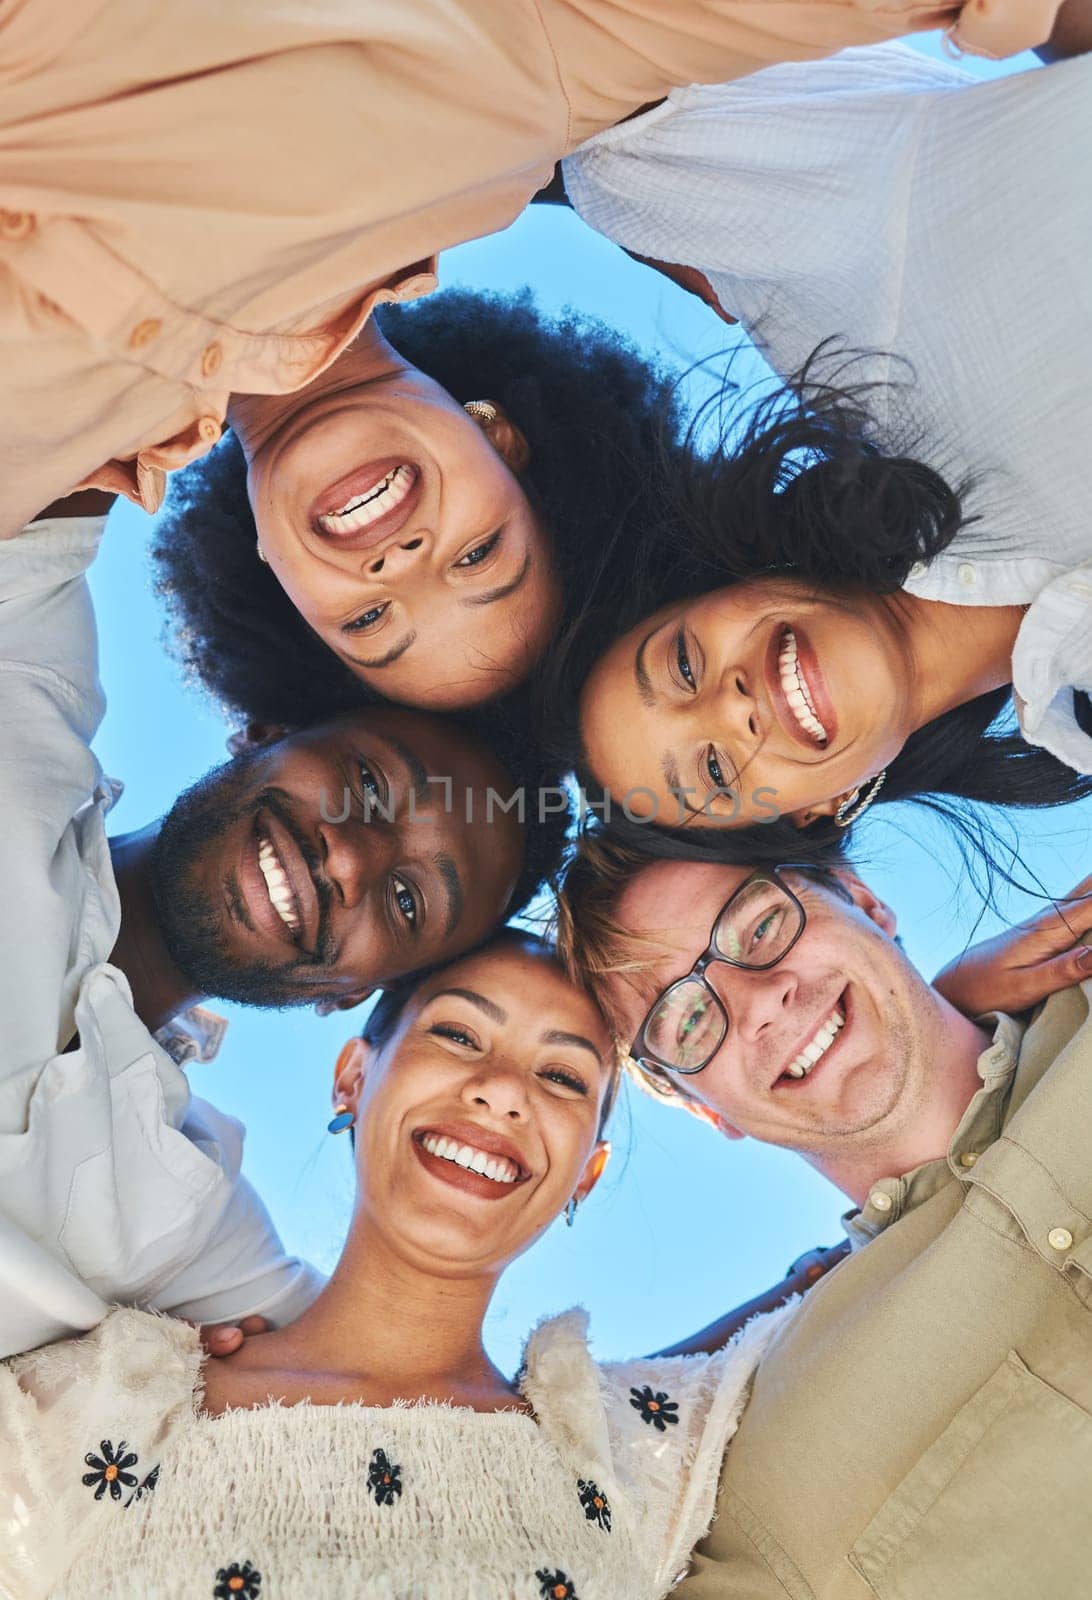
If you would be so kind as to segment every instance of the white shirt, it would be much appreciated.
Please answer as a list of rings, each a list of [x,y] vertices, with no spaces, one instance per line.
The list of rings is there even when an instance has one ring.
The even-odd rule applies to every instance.
[[[0,1353],[9,1354],[95,1325],[113,1300],[153,1305],[205,1322],[257,1312],[279,1320],[298,1314],[313,1297],[319,1281],[310,1268],[285,1254],[263,1205],[240,1175],[242,1125],[190,1095],[187,1079],[136,1016],[126,976],[108,961],[120,928],[120,908],[104,821],[116,792],[89,748],[105,708],[98,677],[95,623],[84,573],[99,546],[104,518],[39,521],[0,546],[0,1119]]]
[[[716,1354],[597,1364],[590,1359],[585,1314],[575,1311],[543,1323],[528,1341],[520,1385],[535,1415],[429,1404],[265,1406],[200,1416],[200,1349],[193,1329],[133,1311],[116,1312],[94,1334],[0,1366],[0,1591],[10,1600],[129,1600],[193,1600],[236,1576],[245,1599],[307,1596],[307,1600],[535,1600],[560,1594],[579,1600],[660,1600],[686,1566],[713,1513],[723,1450],[738,1424],[756,1365],[794,1309],[754,1319],[727,1349]],[[117,1498],[103,1477],[114,1459]]]
[[[960,604],[1031,604],[1013,652],[1013,682],[1023,734],[1080,771],[1092,771],[1092,742],[1074,723],[1071,690],[1092,688],[1092,520],[1088,455],[1092,442],[1092,55],[980,84],[899,44],[843,52],[825,61],[781,65],[728,85],[677,90],[657,109],[594,137],[564,164],[571,203],[589,224],[638,254],[702,269],[724,309],[738,318],[777,372],[793,374],[822,339],[839,334],[849,348],[881,352],[853,366],[854,378],[901,381],[903,388],[878,404],[878,422],[891,439],[944,472],[953,484],[973,480],[965,504],[973,520],[929,569],[910,576],[910,593]]]

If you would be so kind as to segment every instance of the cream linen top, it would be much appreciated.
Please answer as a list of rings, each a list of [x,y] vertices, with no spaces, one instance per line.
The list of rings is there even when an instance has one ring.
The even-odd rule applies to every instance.
[[[274,393],[299,389],[324,369],[355,335],[378,299],[408,299],[436,286],[434,252],[506,226],[550,176],[557,157],[683,82],[734,78],[783,58],[806,57],[916,29],[951,26],[964,46],[998,53],[1035,43],[1049,33],[1058,0],[975,0],[974,5],[884,0],[230,0],[8,0],[0,24],[0,534],[11,535],[54,499],[86,483],[119,491],[154,511],[163,497],[165,472],[200,456],[218,438],[231,392]]]
[[[209,1417],[199,1414],[201,1351],[192,1328],[144,1313],[117,1310],[88,1338],[52,1346],[0,1368],[0,1592],[11,1600],[185,1599],[216,1596],[216,1600],[351,1600],[654,1600],[672,1586],[711,1517],[723,1448],[737,1425],[755,1368],[790,1309],[752,1321],[728,1349],[715,1355],[596,1365],[588,1353],[585,1313],[572,1312],[544,1323],[529,1341],[520,1383],[536,1415],[434,1405],[271,1405]]]

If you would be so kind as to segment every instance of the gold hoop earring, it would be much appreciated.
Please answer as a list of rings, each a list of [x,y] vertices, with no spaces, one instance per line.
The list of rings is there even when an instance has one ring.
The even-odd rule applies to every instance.
[[[877,797],[886,779],[886,769],[883,769],[872,782],[871,788],[863,800],[859,801],[860,789],[856,790],[838,808],[834,817],[835,827],[846,828],[858,820]]]
[[[259,539],[256,543],[256,551],[259,559],[263,564],[268,564],[268,558],[265,553]]]
[[[484,428],[496,422],[498,415],[498,409],[492,402],[488,401],[477,400],[464,403],[463,408],[466,413]]]

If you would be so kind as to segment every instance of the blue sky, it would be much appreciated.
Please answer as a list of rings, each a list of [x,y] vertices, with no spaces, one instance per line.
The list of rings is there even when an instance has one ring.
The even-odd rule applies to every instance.
[[[525,1331],[543,1315],[578,1302],[590,1308],[596,1348],[604,1356],[634,1354],[670,1343],[770,1284],[806,1247],[836,1241],[845,1200],[797,1157],[749,1141],[730,1143],[691,1119],[630,1092],[616,1117],[612,1168],[570,1231],[559,1224],[505,1277],[489,1320],[489,1346],[502,1365],[514,1367]],[[355,1028],[351,1014],[320,1020],[303,1011],[272,1014],[225,1007],[232,1020],[220,1059],[191,1073],[194,1090],[241,1118],[249,1128],[246,1169],[268,1204],[287,1244],[327,1270],[336,1260],[352,1200],[348,1143],[325,1135],[330,1081],[337,1049]],[[215,709],[183,681],[163,646],[163,616],[151,593],[145,551],[151,523],[127,504],[115,512],[91,580],[99,616],[103,680],[110,706],[96,746],[104,767],[127,785],[110,831],[134,829],[166,810],[178,792],[222,757],[226,728]],[[442,262],[442,282],[513,290],[528,283],[547,309],[576,303],[683,365],[724,351],[734,337],[700,305],[555,208],[535,208],[504,234],[451,251]],[[980,909],[972,893],[960,889],[957,853],[935,826],[902,807],[903,816],[868,829],[863,873],[897,910],[909,954],[929,977],[962,947]],[[1062,893],[1087,872],[1091,808],[1086,804],[1023,824],[1023,856],[1050,889]],[[980,77],[1033,64],[1024,57],[1003,66],[967,63]],[[1013,896],[1005,909],[1023,915],[1031,904]],[[980,932],[997,926],[987,914]]]

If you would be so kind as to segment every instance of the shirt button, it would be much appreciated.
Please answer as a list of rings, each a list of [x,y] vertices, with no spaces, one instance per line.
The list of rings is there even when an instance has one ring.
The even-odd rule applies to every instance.
[[[144,348],[155,340],[162,330],[162,322],[158,319],[150,318],[142,321],[133,328],[130,334],[128,343],[131,348],[136,349]]]
[[[927,569],[926,563],[917,560],[911,567],[909,571],[909,577],[914,578],[918,578],[924,575]]]
[[[213,342],[204,348],[201,360],[201,371],[203,376],[210,377],[218,370],[222,362],[222,349],[219,343]]]
[[[24,239],[28,237],[34,232],[36,224],[34,215],[30,213],[7,211],[0,211],[0,235],[6,238],[14,240]]]
[[[959,1160],[961,1166],[965,1168],[970,1168],[974,1166],[978,1158],[978,1153],[973,1151],[966,1151],[960,1155]]]
[[[888,1212],[893,1207],[893,1200],[888,1194],[879,1190],[870,1193],[869,1200],[873,1207],[877,1210],[884,1213]]]
[[[958,569],[958,579],[960,583],[966,587],[971,587],[975,585],[977,581],[977,576],[976,569],[970,562],[963,562]]]
[[[1051,1248],[1059,1252],[1067,1252],[1072,1246],[1074,1241],[1071,1233],[1067,1228],[1059,1227],[1051,1230],[1048,1234],[1048,1242]]]
[[[218,441],[223,431],[223,425],[217,418],[206,416],[200,419],[198,425],[199,436],[206,444],[212,444]]]

